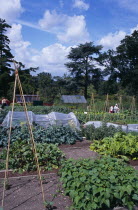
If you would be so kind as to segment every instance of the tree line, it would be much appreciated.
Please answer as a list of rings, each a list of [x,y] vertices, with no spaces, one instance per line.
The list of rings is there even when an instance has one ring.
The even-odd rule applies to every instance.
[[[24,64],[19,61],[14,61],[18,63],[18,70],[24,93],[25,94],[39,94],[42,99],[46,102],[53,102],[57,98],[64,94],[69,95],[79,94],[84,95],[87,99],[91,94],[92,92],[100,95],[111,94],[119,94],[132,95],[138,97],[138,34],[138,30],[135,30],[131,35],[127,35],[120,43],[116,50],[108,50],[107,52],[103,52],[103,47],[100,45],[96,45],[92,42],[87,42],[83,44],[79,44],[78,46],[71,49],[67,57],[68,61],[65,65],[68,70],[68,74],[64,74],[63,76],[52,76],[50,73],[44,72],[37,74],[39,67],[35,68],[34,67],[26,68]],[[10,47],[9,48],[10,41],[6,33],[11,26],[4,21],[6,20],[0,19],[0,96],[2,96],[12,99],[14,82],[14,71],[13,62],[14,56],[12,55]],[[36,72],[35,76],[32,75],[32,72]],[[17,94],[19,91],[17,88]]]

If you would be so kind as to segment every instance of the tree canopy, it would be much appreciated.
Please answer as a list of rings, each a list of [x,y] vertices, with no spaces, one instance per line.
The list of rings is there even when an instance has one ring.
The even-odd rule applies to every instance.
[[[134,31],[131,35],[127,36],[122,40],[120,44],[116,49],[115,51],[111,50],[110,50],[106,53],[105,53],[101,56],[104,64],[106,68],[105,67],[104,75],[107,76],[108,74],[109,78],[107,79],[119,83],[121,88],[125,88],[127,93],[130,95],[138,95],[138,48],[138,31]]]
[[[95,70],[97,69],[96,65],[98,61],[98,57],[102,48],[102,46],[100,45],[95,46],[92,42],[87,43],[87,41],[85,44],[81,44],[75,48],[71,48],[71,50],[67,58],[71,60],[71,61],[65,64],[69,70],[69,71],[75,78],[77,83],[81,83],[79,84],[84,87],[84,94],[87,99],[87,93],[88,85],[89,85],[93,74],[97,74]]]
[[[13,55],[11,53],[11,51],[9,45],[10,41],[7,36],[6,33],[7,29],[12,27],[6,23],[6,21],[0,18],[0,94],[4,96],[6,96],[9,88],[9,83],[11,78],[10,75],[12,69],[10,63],[11,61],[12,63]]]
[[[109,50],[106,52],[102,52],[102,45],[96,45],[92,42],[88,42],[84,43],[72,48],[71,49],[67,57],[69,61],[65,65],[68,70],[68,74],[65,74],[62,76],[53,77],[50,73],[46,72],[42,72],[33,76],[31,72],[37,71],[38,67],[36,68],[31,67],[29,68],[25,68],[25,65],[20,62],[14,61],[18,63],[18,70],[24,93],[25,94],[39,94],[42,100],[49,102],[53,102],[55,98],[59,97],[63,94],[68,95],[80,94],[85,96],[86,98],[91,95],[91,91],[102,95],[107,94],[115,94],[121,91],[129,95],[133,95],[138,96],[138,30],[135,30],[131,35],[127,35],[120,43],[116,50]],[[10,41],[7,35],[7,30],[12,27],[7,24],[5,20],[0,19],[0,97],[4,96],[12,100],[14,81],[15,76],[11,64],[13,61],[14,56],[12,55],[10,47],[9,48]],[[17,94],[19,91],[17,88]]]

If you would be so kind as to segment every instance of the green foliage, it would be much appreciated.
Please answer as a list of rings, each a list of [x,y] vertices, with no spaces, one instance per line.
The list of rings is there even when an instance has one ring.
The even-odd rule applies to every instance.
[[[56,126],[49,126],[46,130],[42,128],[41,127],[39,131],[38,128],[35,128],[34,133],[35,133],[34,135],[37,142],[39,141],[40,142],[54,143],[63,144],[73,144],[78,140],[82,141],[82,137],[80,136],[80,132],[74,129],[73,130],[70,126],[66,126],[58,125],[60,126],[54,125]],[[43,136],[43,140],[41,140],[41,136]]]
[[[100,140],[104,138],[105,137],[112,137],[116,132],[120,132],[122,131],[121,127],[116,128],[113,126],[112,125],[108,126],[107,125],[106,123],[103,123],[102,126],[101,126],[97,128],[96,129],[94,125],[89,125],[82,129],[84,130],[82,130],[83,136],[85,136],[87,140]]]
[[[92,42],[87,43],[87,41],[85,44],[81,44],[74,48],[71,48],[71,50],[68,56],[68,59],[72,60],[71,61],[65,64],[71,73],[71,75],[73,75],[76,81],[76,84],[78,84],[83,87],[84,87],[84,94],[86,99],[87,97],[87,92],[88,86],[90,83],[91,77],[93,74],[93,80],[94,84],[97,84],[102,78],[101,74],[101,70],[95,67],[95,64],[98,60],[97,58],[100,53],[100,51],[102,48],[102,46],[100,45],[95,46]],[[96,59],[95,56],[95,55],[97,55]],[[95,63],[94,62],[95,60]]]
[[[116,48],[116,51],[110,50],[109,49],[107,53],[103,53],[102,57],[104,57],[105,58],[104,63],[106,67],[104,73],[106,74],[104,75],[109,75],[108,81],[115,82],[118,80],[121,88],[120,89],[124,88],[126,92],[130,95],[138,95],[138,82],[137,84],[138,77],[138,73],[137,75],[138,69],[138,59],[137,61],[138,55],[138,30],[135,30],[131,35],[127,36],[122,40],[121,41],[120,45]]]
[[[12,144],[10,148],[9,161],[9,168],[14,169],[15,169],[15,171],[23,172],[24,171],[34,171],[37,169],[32,148],[32,144],[30,143],[26,140],[18,139],[17,141]],[[56,146],[58,145],[43,143],[38,143],[36,144],[37,154],[38,158],[40,167],[45,170],[50,170],[54,168],[58,168],[64,160],[65,157],[61,150]],[[0,155],[0,159],[1,159],[5,160],[7,151],[8,150],[4,149],[3,150]],[[0,166],[1,168],[2,169],[3,169],[5,165],[3,161]]]
[[[96,141],[96,139],[92,145],[91,143],[90,149],[99,153],[99,154],[110,155],[116,157],[121,157],[126,159],[127,161],[127,158],[132,159],[137,159],[138,157],[138,135],[136,136],[135,136],[130,133],[128,134],[121,132],[122,133],[117,133],[113,136],[115,137],[107,137],[100,141]]]
[[[10,51],[10,49],[9,45],[10,41],[7,36],[6,33],[7,29],[12,27],[6,23],[6,21],[0,18],[0,95],[3,96],[7,96],[7,92],[8,92],[10,86],[11,78],[10,74],[12,69],[11,68],[10,62],[12,62],[13,56]]]
[[[0,110],[0,125],[2,123],[7,113],[6,107],[5,109]]]
[[[27,110],[30,111],[31,111],[35,114],[49,114],[51,112],[56,112],[67,113],[71,112],[71,109],[67,107],[63,106],[27,106]],[[15,106],[14,111],[24,111],[24,110],[23,106]],[[6,109],[10,111],[11,109],[11,107],[9,107]]]
[[[130,112],[124,113],[113,113],[113,114],[106,112],[101,111],[97,112],[91,112],[91,111],[86,114],[88,115],[84,114],[84,112],[77,111],[75,112],[74,112],[76,116],[81,122],[86,123],[88,121],[103,121],[103,120],[107,122],[110,122],[120,124],[129,124],[138,123],[138,112],[132,113],[130,115]]]
[[[42,143],[48,143],[69,144],[73,144],[78,140],[82,141],[82,137],[80,137],[80,132],[71,128],[72,127],[66,126],[58,126],[54,125],[56,126],[50,126],[46,129],[43,128],[39,126],[34,126],[33,129],[33,133],[35,141],[35,142]],[[12,128],[11,137],[11,143],[14,142],[15,142],[19,139],[23,140],[25,139],[29,141],[30,137],[29,131],[27,127],[28,126],[22,125],[23,126],[19,127]],[[0,146],[6,146],[8,137],[9,129],[7,128],[0,127]]]
[[[79,160],[69,160],[64,163],[60,171],[61,179],[63,183],[63,187],[65,188],[65,193],[70,196],[73,202],[72,209],[79,210],[92,210],[96,209],[97,210],[112,209],[118,206],[128,207],[129,210],[132,210],[134,205],[138,205],[138,179],[137,172],[133,168],[126,165],[122,160],[114,158],[107,157],[103,157],[94,161],[90,159],[86,159],[78,161]]]
[[[53,102],[54,100],[54,99],[58,93],[58,91],[57,86],[56,88],[53,78],[52,80],[52,76],[51,74],[46,72],[41,72],[43,73],[39,73],[37,76],[38,83],[39,95],[47,102]]]

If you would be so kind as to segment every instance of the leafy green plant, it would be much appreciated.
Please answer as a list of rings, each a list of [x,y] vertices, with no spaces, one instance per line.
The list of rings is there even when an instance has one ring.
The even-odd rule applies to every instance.
[[[73,144],[78,140],[82,141],[81,133],[78,131],[74,129],[73,129],[69,126],[58,126],[54,125],[50,126],[46,129],[43,128],[39,126],[35,126],[34,124],[33,129],[33,133],[35,141],[41,143],[48,143],[69,144]],[[25,139],[29,141],[30,137],[28,127],[25,125],[21,125],[23,126],[12,128],[11,139],[11,143],[16,141],[16,140],[20,139],[24,140]],[[0,146],[6,146],[7,144],[8,135],[9,129],[7,128],[0,127]]]
[[[113,114],[104,111],[96,112],[90,111],[86,114],[85,115],[83,110],[83,112],[78,110],[75,112],[74,112],[78,119],[79,120],[84,123],[85,123],[89,120],[90,121],[98,120],[96,121],[103,121],[103,120],[107,122],[112,122],[120,124],[127,124],[138,123],[138,112],[135,112],[135,114],[131,113],[131,115],[127,113],[119,112],[121,113],[111,113]]]
[[[63,165],[60,171],[61,180],[65,189],[65,193],[70,196],[73,202],[72,209],[79,210],[92,210],[97,209],[95,210],[112,209],[118,206],[128,207],[129,210],[132,210],[134,205],[138,205],[138,179],[137,172],[131,167],[126,165],[125,162],[120,159],[108,157],[107,156],[99,159],[93,160],[89,159],[79,160],[67,160]]]
[[[110,155],[116,157],[121,157],[127,159],[125,160],[132,159],[137,159],[138,157],[138,135],[135,136],[130,133],[128,134],[121,132],[122,133],[117,133],[113,136],[115,137],[107,137],[100,141],[96,141],[96,140],[90,145],[90,149],[99,153],[99,154],[106,155]]]
[[[32,171],[36,170],[36,164],[34,159],[34,155],[32,149],[32,145],[26,140],[19,139],[11,145],[10,149],[9,160],[9,168],[14,169],[17,171],[21,172],[26,171]],[[56,144],[38,143],[36,145],[37,150],[37,154],[39,162],[40,167],[45,170],[50,170],[54,168],[58,168],[64,160],[65,158],[65,156],[62,151],[58,148]],[[0,154],[0,159],[6,160],[7,149],[3,149],[3,150]],[[3,164],[3,161],[0,165],[1,169],[3,169],[5,165],[5,160]]]
[[[102,126],[101,126],[97,128],[93,125],[89,125],[86,127],[82,129],[83,136],[87,137],[86,138],[86,139],[91,140],[100,140],[104,138],[105,137],[111,137],[117,132],[118,132],[122,131],[121,127],[116,128],[113,126],[111,125],[109,126],[108,127],[106,123],[103,123]]]
[[[8,113],[7,108],[7,107],[4,109],[0,109],[0,125],[2,123],[7,113]]]
[[[54,209],[53,206],[53,202],[49,201],[46,201],[45,200],[44,205],[47,210],[53,210]]]

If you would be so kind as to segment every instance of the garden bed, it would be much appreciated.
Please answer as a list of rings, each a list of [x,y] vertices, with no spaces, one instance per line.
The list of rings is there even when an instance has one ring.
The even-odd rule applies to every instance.
[[[8,190],[6,190],[5,203],[5,205],[4,210],[41,210],[45,209],[43,205],[41,190],[37,176],[37,172],[25,172],[21,174],[17,173],[13,173],[10,170],[9,175],[9,183],[12,187]],[[69,207],[72,203],[69,197],[64,195],[64,192],[61,185],[60,180],[59,182],[58,170],[54,170],[45,172],[43,171],[42,170],[43,184],[45,194],[45,198],[48,202],[52,202],[53,208],[54,209],[64,210],[69,209]],[[65,154],[67,159],[68,158],[72,158],[76,159],[83,158],[93,158],[95,159],[98,155],[98,153],[94,152],[89,149],[89,147],[91,143],[90,141],[85,140],[82,142],[77,141],[75,144],[71,145],[60,145],[59,147]],[[2,197],[3,183],[4,172],[0,172],[0,197]],[[137,169],[138,169],[138,161],[130,161],[130,165],[131,165]],[[137,207],[134,209],[138,209]]]
[[[14,210],[12,209],[19,210],[43,210],[45,209],[43,203],[40,185],[37,176],[33,176],[27,177],[29,176],[23,176],[25,177],[11,178],[9,179],[9,183],[12,187],[8,190],[6,190],[6,192],[4,210]],[[63,190],[60,181],[59,183],[59,178],[56,173],[50,173],[46,175],[43,175],[44,180],[43,181],[43,186],[45,195],[45,199],[49,202],[53,202],[53,209],[62,210],[64,210],[71,205],[71,201],[69,197],[68,197],[63,194]],[[1,182],[0,195],[2,198],[2,189],[3,191],[2,180]]]

